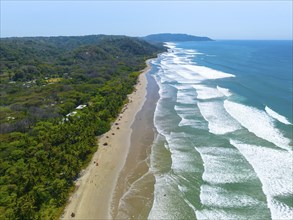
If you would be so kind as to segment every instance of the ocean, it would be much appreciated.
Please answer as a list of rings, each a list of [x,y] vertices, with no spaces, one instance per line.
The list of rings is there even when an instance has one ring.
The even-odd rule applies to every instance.
[[[293,189],[292,124],[293,120],[292,111],[292,41],[222,41],[166,43],[169,52],[161,54],[157,59],[152,61],[152,68],[151,75],[156,81],[159,87],[159,96],[154,115],[154,125],[157,131],[151,150],[149,163],[150,171],[155,177],[154,192],[154,200],[148,216],[149,219],[292,219],[293,213]]]

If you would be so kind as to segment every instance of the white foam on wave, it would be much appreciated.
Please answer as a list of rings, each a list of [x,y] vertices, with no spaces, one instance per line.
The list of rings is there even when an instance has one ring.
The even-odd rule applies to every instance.
[[[171,155],[172,160],[172,164],[171,169],[177,174],[179,174],[183,172],[187,172],[191,173],[194,172],[198,172],[198,168],[195,165],[195,160],[194,156],[187,151],[182,150],[178,149],[174,149],[174,147],[170,144],[169,144]]]
[[[174,174],[178,177],[183,177],[185,173],[190,174],[194,172],[198,173],[202,173],[201,167],[196,165],[198,162],[199,157],[195,155],[198,155],[197,151],[196,151],[193,146],[190,146],[189,137],[190,136],[183,132],[169,132],[171,133],[165,136],[171,153],[171,157],[172,161],[171,168],[172,169]]]
[[[193,49],[187,49],[175,47],[175,48],[170,49],[169,52],[170,54],[174,55],[183,59],[190,60],[190,58],[196,57],[194,56],[197,55],[204,55],[204,53],[201,53]]]
[[[274,197],[279,196],[293,196],[293,187],[292,183],[293,175],[292,152],[289,152],[260,146],[245,144],[239,141],[234,140],[230,140],[231,144],[236,147],[252,166],[257,174],[263,186],[263,190],[267,198],[267,202],[273,219],[291,219],[293,215],[293,208],[275,199]]]
[[[189,115],[191,116],[196,114],[196,110],[193,105],[190,105],[190,107],[182,106],[175,105],[174,108],[177,113],[182,114]]]
[[[166,89],[164,84],[159,84],[160,89],[159,91],[160,95],[160,99],[158,101],[155,109],[153,121],[157,131],[162,135],[164,135],[168,134],[168,130],[170,129],[170,121],[168,120],[166,120],[166,108],[163,103],[166,98],[172,97],[172,94],[170,94],[170,90]]]
[[[268,107],[266,105],[265,110],[267,113],[268,114],[272,117],[279,121],[280,122],[288,125],[292,124],[287,120],[287,118],[279,114]]]
[[[161,61],[161,66],[163,70],[167,72],[168,71],[172,72],[174,75],[178,75],[184,77],[185,79],[189,79],[192,80],[198,78],[200,79],[200,81],[204,79],[204,78],[193,72],[185,68],[184,69],[184,65],[176,64],[172,63],[174,62]]]
[[[208,123],[209,131],[210,132],[216,134],[224,134],[235,131],[241,128],[241,127],[238,122],[233,119],[225,110],[221,101],[214,101],[212,102],[198,102],[197,104],[200,110],[201,114]]]
[[[164,46],[165,46],[171,49],[176,47],[176,44],[172,42],[165,42]]]
[[[187,55],[204,55],[204,53],[200,53],[195,51],[196,52],[186,52]]]
[[[220,87],[221,86],[217,86],[218,91],[222,93],[224,96],[228,97],[232,95],[232,94],[229,89]]]
[[[178,103],[187,104],[191,104],[196,103],[195,97],[194,96],[196,95],[191,96],[193,95],[189,95],[181,91],[178,91],[177,94],[177,101]]]
[[[226,100],[224,102],[224,106],[228,113],[239,122],[242,126],[246,128],[257,136],[274,144],[279,147],[287,150],[291,149],[289,145],[290,141],[288,138],[284,137],[282,133],[274,126],[274,122],[272,118],[265,112],[252,107],[247,106]]]
[[[178,125],[178,126],[182,127],[183,126],[188,126],[199,129],[207,129],[206,124],[201,121],[203,120],[199,118],[196,116],[200,115],[199,109],[195,108],[195,106],[185,107],[175,105],[174,109],[175,109],[176,112],[181,119],[181,120]]]
[[[212,220],[216,219],[223,220],[234,220],[239,219],[239,215],[234,214],[230,213],[229,212],[222,209],[211,209],[213,210],[208,209],[205,209],[201,210],[197,210],[196,213],[196,218],[200,220]]]
[[[197,55],[203,55],[203,53],[201,53],[193,49],[185,49],[183,50],[182,51],[182,52],[189,55],[190,54],[191,54],[194,55],[192,54]]]
[[[186,57],[180,57],[178,56],[173,58],[173,63],[175,63],[181,65],[179,64],[184,64],[189,61],[188,60]]]
[[[191,65],[190,59],[189,58],[191,54],[192,56],[197,54],[199,55],[203,54],[193,50],[184,49],[180,48],[176,48],[176,44],[171,42],[166,42],[165,45],[166,47],[170,48],[171,51],[160,56],[165,59],[165,63],[161,62],[166,65],[166,59],[168,64],[172,63],[175,65],[183,66],[186,69],[198,74],[205,79],[218,79],[222,78],[235,77],[235,75],[206,67],[204,66]],[[176,54],[180,54],[181,53],[185,54],[185,56],[179,56]]]
[[[173,68],[170,68],[170,65],[174,65],[172,60],[172,63],[170,60],[172,59],[164,59],[160,61],[160,67],[165,70],[170,70]]]
[[[216,70],[203,66],[192,65],[191,60],[187,57],[182,57],[178,56],[173,53],[166,53],[169,55],[165,55],[163,60],[161,60],[161,67],[165,70],[170,70],[177,73],[178,75],[183,77],[188,80],[194,80],[191,82],[195,82],[198,83],[203,81],[207,79],[218,79],[231,77],[235,77],[235,75]],[[223,95],[227,95],[227,91],[225,91]]]
[[[200,189],[200,200],[203,206],[203,210],[197,210],[196,215],[197,219],[249,219],[245,213],[234,212],[240,208],[245,208],[257,210],[261,213],[249,213],[253,219],[256,219],[265,214],[266,207],[266,203],[246,194],[244,192],[226,189],[220,186],[224,184],[255,182],[257,178],[256,174],[249,163],[245,159],[236,148],[216,147],[194,147],[200,154],[202,158],[204,167],[203,180],[208,184],[203,184]]]
[[[194,147],[200,154],[204,163],[204,172],[202,176],[203,180],[211,184],[217,184],[234,183],[245,182],[251,180],[256,179],[255,173],[251,169],[243,158],[236,149],[231,148],[219,147]],[[201,195],[201,197],[208,196],[210,198],[211,194],[207,194],[205,195]]]
[[[229,208],[251,207],[261,204],[265,207],[265,203],[258,200],[242,193],[229,191],[221,187],[213,185],[209,185],[205,184],[201,186],[201,192],[200,196],[201,202],[202,204],[210,207]]]
[[[235,77],[235,75],[212,69],[204,66],[188,65],[184,65],[184,67],[196,73],[197,73],[203,77],[207,79],[217,79],[224,78]]]
[[[203,53],[200,53],[194,50],[188,50],[184,49],[178,50],[180,49],[174,49],[172,53],[174,55],[173,62],[175,64],[179,64],[183,65],[190,64],[196,64],[193,58],[198,55],[203,55]]]
[[[197,102],[196,99],[196,93],[192,87],[188,86],[174,85],[175,88],[177,88],[177,102],[183,104],[195,104]]]
[[[178,75],[186,79],[188,81],[184,81],[187,83],[198,83],[204,80],[204,78],[199,75],[194,74],[194,73],[183,68],[179,69],[178,67],[176,71]],[[184,83],[185,82],[180,82],[180,83]]]
[[[196,219],[201,220],[252,220],[269,219],[269,218],[268,214],[264,213],[260,213],[254,210],[253,211],[253,207],[249,207],[249,209],[245,212],[240,212],[232,209],[232,210],[228,208],[226,209],[220,208],[216,208],[208,209],[206,208],[201,210],[197,210],[196,213]]]
[[[200,99],[204,100],[206,99],[210,99],[222,97],[224,96],[222,92],[221,92],[217,89],[209,87],[202,85],[193,85],[193,88],[195,88],[197,93],[197,98]]]
[[[162,75],[162,79],[165,76],[167,76],[177,82],[186,84],[193,83],[198,83],[206,79],[204,78],[198,74],[195,73],[183,67],[186,65],[176,64],[172,63],[174,62],[165,61],[167,60],[162,60],[161,63],[161,67],[163,71],[164,75]]]
[[[162,83],[170,83],[173,85],[170,85],[174,87],[178,84],[174,84],[172,83],[188,84],[193,83],[197,83],[202,80],[200,79],[196,79],[196,77],[193,77],[191,76],[187,73],[180,74],[177,72],[182,70],[179,68],[173,68],[175,69],[163,67],[157,72],[157,75],[160,77],[159,82]],[[191,78],[192,79],[187,79],[187,78]]]
[[[160,77],[159,82],[163,84],[168,83],[169,83],[180,81],[185,79],[183,78],[181,79],[175,75],[171,72],[163,70],[161,70],[156,74]]]

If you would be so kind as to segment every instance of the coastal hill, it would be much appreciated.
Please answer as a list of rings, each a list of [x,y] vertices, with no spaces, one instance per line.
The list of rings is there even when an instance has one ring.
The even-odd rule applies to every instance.
[[[14,38],[1,38],[0,51],[0,164],[0,219],[57,219],[60,215],[81,169],[85,167],[97,148],[96,137],[109,130],[111,124],[127,101],[127,97],[133,90],[141,70],[146,67],[145,60],[154,57],[167,49],[152,45],[141,39],[124,36],[91,35],[76,37],[36,37]]]
[[[185,34],[176,34],[166,33],[163,33],[159,34],[154,34],[143,37],[141,38],[149,42],[158,42],[156,43],[163,42],[174,42],[191,41],[212,41],[212,39],[205,37],[196,36]]]

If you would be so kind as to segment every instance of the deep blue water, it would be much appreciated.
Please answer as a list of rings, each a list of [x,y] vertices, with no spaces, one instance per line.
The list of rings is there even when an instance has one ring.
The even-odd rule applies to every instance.
[[[154,118],[154,122],[158,134],[153,144],[150,159],[150,170],[154,175],[156,180],[154,193],[155,197],[152,209],[149,215],[149,219],[290,219],[293,215],[293,195],[292,120],[292,41],[212,41],[202,42],[167,43],[169,50],[152,63],[153,67],[153,76],[156,80],[160,88],[160,98],[157,104]]]
[[[216,41],[179,43],[177,47],[186,48],[196,48],[197,51],[204,54],[192,58],[197,64],[209,67],[218,70],[234,74],[237,77],[227,83],[223,82],[222,85],[230,87],[236,93],[241,95],[258,107],[267,106],[275,110],[279,113],[285,116],[292,122],[293,118],[292,113],[292,109],[293,91],[292,86],[293,82],[292,65],[293,54],[292,41]]]

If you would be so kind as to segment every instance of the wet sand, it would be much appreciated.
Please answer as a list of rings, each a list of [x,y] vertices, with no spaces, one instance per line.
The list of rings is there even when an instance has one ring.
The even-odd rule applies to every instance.
[[[113,197],[111,214],[114,219],[147,219],[149,212],[152,207],[153,201],[154,184],[155,180],[153,174],[149,170],[149,157],[154,137],[156,133],[153,122],[154,113],[157,101],[159,98],[158,92],[159,88],[156,83],[154,78],[148,72],[147,77],[147,93],[146,100],[141,110],[137,114],[134,122],[132,125],[131,144],[129,153],[125,164],[120,174],[115,191],[114,197]]]

